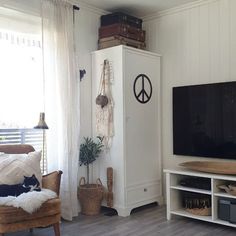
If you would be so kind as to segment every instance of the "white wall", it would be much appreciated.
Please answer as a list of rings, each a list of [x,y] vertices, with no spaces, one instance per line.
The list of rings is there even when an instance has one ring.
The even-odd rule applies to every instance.
[[[202,159],[190,157],[176,156],[173,155],[172,114],[172,87],[176,86],[197,84],[236,80],[236,0],[208,0],[200,1],[194,4],[166,11],[160,14],[155,19],[151,19],[145,22],[145,27],[147,31],[147,42],[149,50],[162,54],[162,75],[161,79],[162,83],[162,148],[163,168],[176,167],[180,162],[196,160],[206,160],[206,158]]]
[[[79,28],[76,31],[76,43],[77,53],[79,65],[79,69],[85,69],[86,73],[80,85],[80,105],[81,117],[80,115],[81,123],[81,137],[86,136],[91,136],[91,52],[98,49],[97,48],[98,32],[98,28],[100,24],[100,15],[91,11],[92,10],[81,8],[78,12],[76,18],[76,28]]]
[[[79,65],[79,69],[85,69],[86,73],[80,85],[80,135],[82,141],[83,137],[91,136],[92,132],[91,127],[91,104],[92,100],[91,87],[91,52],[97,50],[98,30],[100,23],[100,16],[104,13],[95,9],[79,4],[80,10],[76,14],[75,22],[76,30],[75,41],[76,39],[76,48]],[[79,178],[82,176],[86,176],[86,172],[85,167],[79,167]]]

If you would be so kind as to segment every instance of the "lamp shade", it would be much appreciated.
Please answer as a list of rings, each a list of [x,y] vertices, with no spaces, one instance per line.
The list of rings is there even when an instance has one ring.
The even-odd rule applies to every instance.
[[[41,114],[40,112],[40,116],[39,120],[38,125],[33,128],[37,129],[48,129],[48,127],[45,121],[45,114],[43,111]]]

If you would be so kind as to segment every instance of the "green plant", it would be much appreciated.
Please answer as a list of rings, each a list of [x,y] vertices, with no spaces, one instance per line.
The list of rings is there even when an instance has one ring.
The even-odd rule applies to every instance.
[[[102,138],[100,137],[96,137],[98,138],[98,142],[94,142],[92,138],[90,138],[86,137],[85,139],[84,137],[84,142],[80,145],[79,164],[80,166],[85,165],[87,169],[87,184],[89,184],[89,165],[95,161],[99,156],[102,151],[104,145],[102,143]]]

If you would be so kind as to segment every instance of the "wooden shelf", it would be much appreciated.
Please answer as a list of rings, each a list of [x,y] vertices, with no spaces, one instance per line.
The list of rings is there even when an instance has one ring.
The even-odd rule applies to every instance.
[[[227,226],[236,227],[236,224],[233,224],[229,222],[223,220],[217,219],[213,221],[216,222],[214,223],[221,224]]]
[[[220,197],[231,198],[236,199],[236,196],[226,193],[222,193],[224,192],[220,193],[214,193],[214,196]]]
[[[234,224],[227,221],[221,220],[218,217],[218,206],[220,198],[227,198],[236,199],[236,196],[229,194],[219,190],[217,186],[220,184],[224,184],[230,182],[236,182],[236,176],[222,175],[212,174],[193,171],[180,170],[176,169],[177,170],[163,170],[166,174],[166,189],[167,215],[167,219],[170,220],[173,215],[176,215],[190,218],[219,224],[227,226],[236,227],[236,223]],[[192,192],[198,194],[205,194],[211,197],[211,216],[206,216],[196,215],[189,212],[184,209],[182,205],[184,200],[181,198],[184,196],[180,192],[185,191]],[[197,177],[208,178],[211,183],[211,190],[207,190],[188,187],[186,187],[179,185],[181,179],[185,178],[186,176],[191,177]]]
[[[172,186],[169,188],[174,189],[175,189],[179,190],[192,192],[196,193],[200,193],[204,194],[211,195],[211,191],[210,190],[206,190],[194,188],[186,187],[179,185],[175,186]]]
[[[212,217],[213,216],[203,216],[192,214],[188,212],[184,209],[177,209],[179,210],[175,210],[171,211],[171,214],[182,216],[190,218],[197,219],[210,222],[213,222]]]

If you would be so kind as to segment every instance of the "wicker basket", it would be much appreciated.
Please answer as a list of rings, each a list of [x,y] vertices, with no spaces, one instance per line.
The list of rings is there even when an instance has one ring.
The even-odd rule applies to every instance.
[[[210,216],[211,214],[211,197],[208,195],[198,193],[184,192],[183,193],[183,205],[187,212],[188,212],[195,215],[206,216]]]
[[[81,207],[81,213],[87,215],[96,215],[100,213],[101,204],[103,197],[103,186],[100,179],[97,179],[96,184],[85,184],[85,179],[86,178],[82,177],[79,182],[79,188],[78,195]]]
[[[191,208],[186,208],[186,211],[192,214],[202,216],[210,216],[211,214],[211,208],[207,208],[208,207],[204,208],[195,208],[189,209]]]

